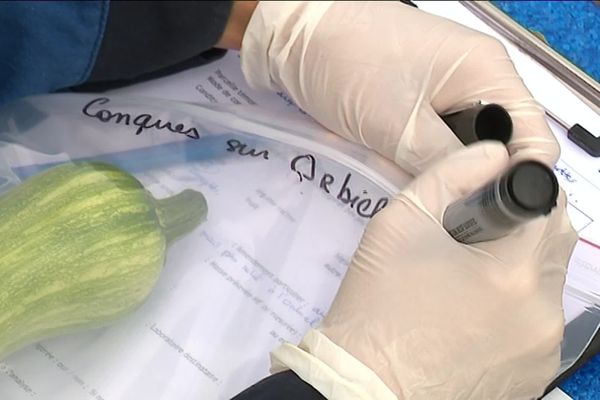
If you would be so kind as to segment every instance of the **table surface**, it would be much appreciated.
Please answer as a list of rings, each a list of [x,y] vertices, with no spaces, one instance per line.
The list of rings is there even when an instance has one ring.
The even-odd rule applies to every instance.
[[[600,19],[600,1],[491,1],[499,8],[509,15],[523,26],[542,35],[550,46],[595,79],[600,82]],[[576,400],[600,399],[600,355],[597,355],[572,376],[560,385],[561,389]]]

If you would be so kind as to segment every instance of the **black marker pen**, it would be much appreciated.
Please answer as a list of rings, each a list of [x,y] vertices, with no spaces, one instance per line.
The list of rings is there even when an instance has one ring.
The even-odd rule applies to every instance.
[[[501,177],[485,186],[475,193],[448,206],[443,217],[443,226],[456,240],[465,243],[472,243],[496,239],[506,235],[512,230],[522,223],[539,216],[548,214],[556,205],[559,188],[557,180],[552,170],[543,164],[536,161],[524,161],[515,165]]]
[[[463,144],[468,145],[483,140],[497,140],[507,145],[512,135],[513,126],[511,117],[503,107],[497,104],[482,104],[480,103],[470,108],[441,116],[442,119],[460,140]]]

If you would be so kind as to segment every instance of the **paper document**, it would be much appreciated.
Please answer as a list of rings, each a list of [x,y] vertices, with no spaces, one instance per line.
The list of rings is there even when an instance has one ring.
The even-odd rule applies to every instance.
[[[246,83],[241,70],[239,52],[229,51],[223,58],[207,65],[195,68],[169,76],[109,91],[109,95],[144,96],[203,104],[257,105],[275,114],[281,111],[287,112],[291,110],[296,111],[301,115],[306,116],[306,120],[311,120],[284,92],[275,93],[252,90]]]

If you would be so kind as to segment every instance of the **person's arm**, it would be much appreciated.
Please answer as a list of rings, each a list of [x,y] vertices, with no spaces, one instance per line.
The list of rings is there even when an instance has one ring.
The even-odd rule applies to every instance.
[[[243,38],[250,19],[259,1],[234,1],[232,6],[231,13],[222,35],[216,44],[215,47],[223,49],[240,50]]]
[[[231,400],[279,400],[283,399],[288,400],[326,400],[326,398],[310,385],[301,379],[292,370],[288,370],[271,375],[240,393]]]
[[[248,4],[232,6],[232,1],[192,2],[185,1],[155,2],[131,2],[88,1],[82,2],[0,2],[0,104],[25,96],[50,92],[75,87],[79,90],[100,90],[161,76],[212,61],[225,53],[225,48],[233,48],[241,27],[238,15]]]
[[[128,84],[170,74],[207,63],[221,57],[227,50],[235,48],[236,38],[245,30],[244,20],[250,5],[256,2],[208,1],[178,1],[158,2],[116,1],[110,3],[110,12],[96,62],[83,89],[94,89]]]

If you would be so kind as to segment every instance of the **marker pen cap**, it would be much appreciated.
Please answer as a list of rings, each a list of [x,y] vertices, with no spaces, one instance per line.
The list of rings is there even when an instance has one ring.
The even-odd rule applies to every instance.
[[[463,144],[467,145],[482,140],[495,140],[507,144],[512,136],[513,125],[511,117],[503,107],[497,104],[478,104],[473,107],[450,114],[441,117]]]
[[[535,217],[541,215],[547,215],[556,205],[559,187],[556,177],[551,169],[543,164],[536,161],[527,161],[517,164],[506,173],[500,180],[499,184],[500,196],[503,204],[508,211],[516,215],[527,217]]]
[[[496,239],[504,236],[520,224],[539,216],[548,214],[556,205],[559,187],[557,180],[552,170],[543,164],[536,161],[523,161],[513,166],[502,176],[466,198],[456,201],[447,208],[443,217],[443,226],[456,240],[465,243],[471,243]]]

